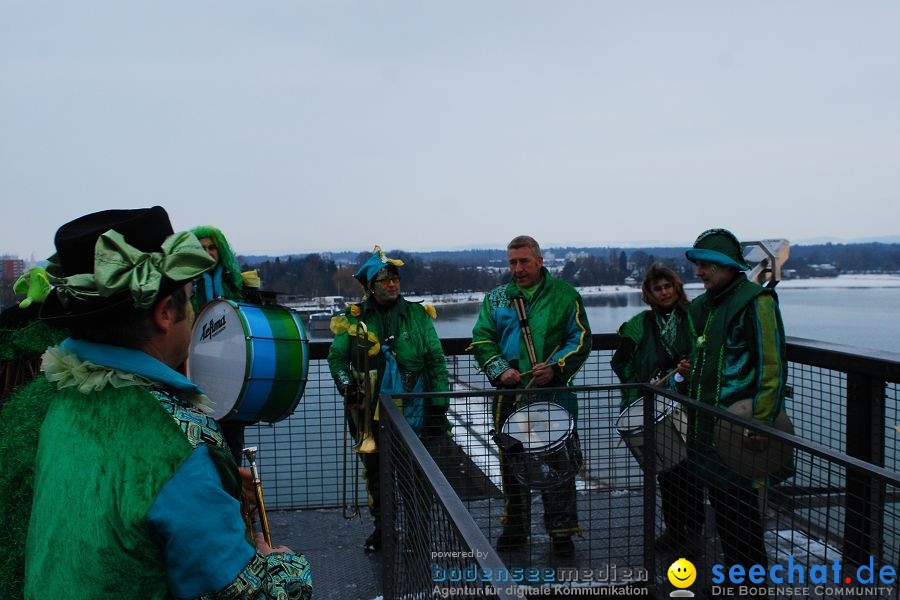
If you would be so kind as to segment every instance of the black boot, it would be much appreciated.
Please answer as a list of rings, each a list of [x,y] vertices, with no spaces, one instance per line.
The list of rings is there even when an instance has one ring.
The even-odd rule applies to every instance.
[[[363,548],[365,552],[370,553],[380,551],[382,544],[381,528],[376,528],[364,543]]]

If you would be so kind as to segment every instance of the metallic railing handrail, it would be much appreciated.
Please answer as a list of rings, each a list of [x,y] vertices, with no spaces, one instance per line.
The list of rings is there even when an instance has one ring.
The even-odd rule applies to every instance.
[[[877,465],[872,464],[826,447],[803,438],[781,431],[759,421],[742,417],[708,404],[703,403],[672,391],[644,384],[639,386],[652,393],[670,398],[684,405],[708,415],[734,423],[757,432],[764,433],[767,437],[779,440],[786,443],[792,447],[846,467],[856,469],[885,482],[900,488],[900,473]]]
[[[417,463],[435,494],[435,496],[450,518],[450,523],[469,550],[480,550],[481,554],[476,552],[473,557],[483,572],[496,572],[507,570],[506,565],[491,551],[493,548],[447,479],[389,396],[383,396],[379,399],[381,427],[385,428],[384,421],[388,422]],[[522,597],[517,594],[518,588],[513,582],[504,583],[504,587],[496,587],[494,597],[511,600]],[[389,478],[383,477],[382,486],[389,485]],[[380,438],[383,440],[388,436],[382,431]],[[382,496],[389,497],[386,493]]]
[[[846,372],[855,372],[880,378],[892,382],[900,382],[900,353],[787,336],[786,341],[789,361]],[[441,341],[445,354],[452,356],[466,354],[466,350],[472,341],[468,338],[443,338]],[[614,333],[602,333],[592,335],[592,350],[614,350],[617,346],[619,337]],[[331,341],[312,341],[310,345],[310,359],[326,359]]]
[[[726,420],[761,433],[809,453],[850,468],[857,469],[885,482],[900,487],[900,473],[856,458],[802,438],[773,428],[757,420],[747,419],[708,404],[703,403],[667,389],[652,386],[648,384],[617,384],[613,385],[593,385],[531,389],[528,393],[549,393],[569,391],[574,393],[603,391],[607,392],[629,388],[641,390],[670,398],[684,405],[714,417]],[[511,390],[482,389],[462,391],[398,394],[393,398],[421,398],[444,397],[449,398],[492,397]],[[427,456],[427,452],[422,446],[422,450]]]

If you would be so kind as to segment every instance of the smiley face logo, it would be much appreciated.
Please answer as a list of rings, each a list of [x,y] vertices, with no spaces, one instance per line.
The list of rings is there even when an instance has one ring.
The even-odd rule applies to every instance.
[[[680,558],[668,568],[668,578],[672,585],[678,588],[686,588],[693,584],[696,578],[697,572],[693,564],[685,558]]]

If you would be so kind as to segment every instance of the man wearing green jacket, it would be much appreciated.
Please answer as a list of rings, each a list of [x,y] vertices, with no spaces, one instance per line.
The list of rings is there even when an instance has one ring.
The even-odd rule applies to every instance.
[[[344,313],[332,319],[331,328],[336,335],[328,353],[329,368],[340,393],[344,398],[348,425],[354,438],[359,440],[365,430],[369,429],[377,445],[376,406],[365,407],[366,385],[370,400],[384,394],[419,392],[445,392],[449,390],[449,379],[444,354],[432,321],[436,314],[433,307],[407,301],[400,293],[399,267],[405,264],[401,260],[387,258],[379,246],[375,246],[373,254],[354,275],[366,290],[366,297],[361,303],[348,306]],[[402,409],[407,421],[417,434],[438,434],[450,428],[445,417],[448,405],[448,398],[404,399]],[[376,528],[364,544],[364,551],[373,552],[381,548],[381,533],[378,452],[359,453],[363,463],[370,510]]]
[[[591,347],[591,333],[581,296],[570,284],[554,278],[544,266],[539,244],[530,236],[517,236],[508,245],[507,252],[511,281],[487,293],[473,331],[472,346],[476,361],[493,385],[506,389],[561,387],[568,386],[589,355]],[[545,511],[545,526],[551,537],[553,553],[559,556],[571,556],[575,548],[570,536],[580,532],[577,517],[574,478],[542,493]],[[524,546],[530,532],[530,490],[514,477],[501,451],[501,473],[505,501],[502,532],[497,544],[498,550],[510,550]],[[493,401],[494,428],[500,432],[504,423],[519,406],[519,402],[548,401],[562,405],[575,420],[577,416],[577,400],[574,393],[538,394],[527,399],[514,393],[500,395]],[[515,306],[521,299],[532,336],[534,361]]]
[[[12,577],[24,577],[24,591],[14,589],[12,597],[89,599],[108,598],[311,598],[312,586],[308,560],[284,547],[270,547],[261,536],[254,540],[241,515],[243,497],[240,474],[210,413],[210,400],[200,388],[175,369],[186,360],[190,338],[188,303],[192,280],[213,263],[191,232],[174,233],[165,210],[159,206],[145,209],[111,210],[86,215],[62,226],[55,235],[56,252],[46,270],[51,287],[43,297],[40,318],[65,325],[72,336],[44,352],[40,377],[16,393],[4,408],[3,416],[16,415],[20,420],[3,430],[3,436],[20,436],[35,443],[21,446],[15,463],[0,455],[5,480],[11,476],[28,488],[13,500],[17,518],[28,522],[23,565],[13,567]]]
[[[783,324],[774,291],[749,281],[743,271],[749,268],[744,261],[739,240],[725,229],[712,229],[702,232],[685,256],[696,265],[696,272],[706,291],[691,303],[690,314],[698,335],[690,380],[690,396],[698,401],[726,409],[739,400],[751,398],[753,419],[770,425],[784,408],[787,367]],[[716,449],[716,422],[713,417],[698,415],[693,419],[689,436],[690,461],[699,479],[706,485],[711,503],[716,513],[716,525],[722,544],[726,568],[739,563],[747,569],[755,563],[766,567],[768,562],[763,542],[762,517],[758,502],[758,489],[771,483],[771,477],[748,478],[739,475],[722,463]],[[747,452],[764,450],[767,440],[759,436],[747,435],[745,445]]]

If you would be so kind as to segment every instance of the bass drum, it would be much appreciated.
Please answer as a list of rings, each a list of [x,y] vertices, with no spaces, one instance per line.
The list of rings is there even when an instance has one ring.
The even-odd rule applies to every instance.
[[[227,300],[216,300],[206,305],[196,318],[192,332],[187,370],[191,380],[205,390],[208,396],[215,404],[213,415],[217,420],[252,422],[258,421],[277,422],[291,415],[300,401],[308,379],[309,355],[309,339],[298,315],[284,306],[242,304]]]

